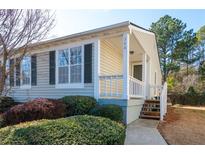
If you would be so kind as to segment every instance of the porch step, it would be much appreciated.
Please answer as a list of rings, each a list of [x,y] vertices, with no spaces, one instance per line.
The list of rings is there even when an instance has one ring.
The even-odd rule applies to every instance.
[[[145,103],[149,103],[160,104],[160,101],[158,100],[145,100]]]
[[[143,107],[148,108],[160,108],[160,104],[155,103],[149,104],[151,103],[145,103],[144,102]]]
[[[160,117],[160,101],[158,100],[145,100],[145,104],[144,102],[142,109],[140,113],[140,118],[153,119],[158,119],[159,121]]]
[[[144,115],[156,116],[160,116],[160,112],[154,111],[141,111],[141,114]]]
[[[145,119],[154,119],[159,120],[160,118],[160,116],[156,116],[146,115],[140,115],[140,118]]]
[[[142,111],[147,112],[160,112],[160,108],[155,108],[149,107],[151,108],[144,107],[143,106]]]

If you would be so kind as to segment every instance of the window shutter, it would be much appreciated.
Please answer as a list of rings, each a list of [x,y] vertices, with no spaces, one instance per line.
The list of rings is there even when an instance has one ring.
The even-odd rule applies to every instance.
[[[10,87],[13,87],[14,85],[14,59],[10,59],[9,68],[9,79]]]
[[[16,63],[16,86],[20,86],[20,66],[21,64],[19,60],[21,59],[17,58],[16,61],[17,65]]]
[[[55,59],[55,51],[50,51],[49,54],[49,84],[54,85],[55,83],[55,66],[56,68]]]
[[[37,59],[36,55],[32,55],[31,58],[31,82],[32,86],[38,85],[37,84]]]
[[[92,44],[88,44],[84,46],[84,83],[92,83]]]
[[[2,80],[2,65],[0,60],[0,80]]]

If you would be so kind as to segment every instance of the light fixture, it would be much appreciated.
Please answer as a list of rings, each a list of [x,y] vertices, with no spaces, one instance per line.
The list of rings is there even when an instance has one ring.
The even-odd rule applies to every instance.
[[[130,54],[134,54],[134,51],[130,51]]]

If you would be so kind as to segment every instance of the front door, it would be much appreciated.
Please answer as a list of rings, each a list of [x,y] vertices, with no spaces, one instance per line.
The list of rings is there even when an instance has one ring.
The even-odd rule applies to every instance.
[[[136,64],[138,65],[133,65],[133,77],[141,81],[142,81],[142,65],[140,64]]]

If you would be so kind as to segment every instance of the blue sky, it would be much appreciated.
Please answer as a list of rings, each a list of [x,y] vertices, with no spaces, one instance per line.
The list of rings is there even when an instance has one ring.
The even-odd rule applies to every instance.
[[[141,10],[56,10],[56,25],[54,29],[52,31],[50,35],[52,37],[56,37],[63,36],[88,30],[117,23],[119,22],[128,21],[128,20],[136,24],[145,28],[149,28],[151,24],[151,23],[156,21],[162,16],[163,16],[167,14],[172,16],[173,17],[181,19],[183,22],[187,23],[187,28],[189,29],[193,28],[196,32],[201,26],[205,25],[205,10],[143,10],[139,9]]]

